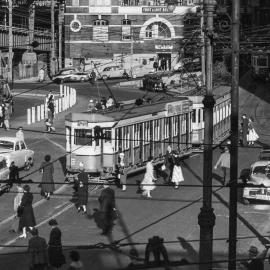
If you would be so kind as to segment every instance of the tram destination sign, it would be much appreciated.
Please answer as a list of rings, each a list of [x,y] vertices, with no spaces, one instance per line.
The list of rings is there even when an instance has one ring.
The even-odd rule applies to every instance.
[[[183,113],[187,113],[189,110],[189,104],[190,104],[189,100],[184,100],[184,101],[168,103],[165,108],[166,112],[166,116],[170,116],[179,114]]]
[[[171,13],[171,11],[169,11],[167,7],[142,7],[142,13]]]

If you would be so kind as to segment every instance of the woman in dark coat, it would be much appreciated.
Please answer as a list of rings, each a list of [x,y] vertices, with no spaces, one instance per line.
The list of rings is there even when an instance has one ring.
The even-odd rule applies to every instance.
[[[95,221],[96,222],[98,227],[102,229],[102,234],[106,235],[107,234],[111,232],[113,227],[113,222],[115,219],[115,194],[114,190],[109,187],[108,185],[104,185],[105,188],[102,191],[98,199],[98,200],[100,204],[100,209],[94,213],[94,217]]]
[[[42,173],[42,174],[41,193],[44,194],[45,198],[48,200],[50,199],[50,195],[52,194],[55,189],[53,177],[54,169],[53,163],[49,160],[51,160],[51,156],[50,155],[46,155],[45,157],[45,161],[41,164],[40,170]]]
[[[87,212],[86,208],[88,201],[88,176],[87,172],[84,171],[84,168],[83,163],[80,163],[79,166],[80,173],[78,175],[78,211],[79,213],[82,209],[83,211],[83,213],[86,214]]]
[[[22,236],[21,234],[20,238],[26,238],[26,230],[29,229],[31,230],[36,224],[32,205],[33,199],[33,195],[30,191],[30,186],[28,185],[26,185],[22,188],[24,189],[24,193],[22,198],[20,206],[23,210],[19,220],[19,231],[22,231]]]
[[[55,219],[51,219],[48,224],[52,227],[52,229],[50,233],[50,238],[48,244],[48,254],[49,262],[50,266],[51,266],[57,269],[61,267],[62,265],[66,263],[65,258],[62,251],[61,235],[61,231],[57,226],[58,224],[56,220]]]

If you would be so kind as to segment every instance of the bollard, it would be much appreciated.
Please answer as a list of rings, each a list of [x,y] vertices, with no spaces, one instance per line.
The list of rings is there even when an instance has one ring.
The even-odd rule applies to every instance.
[[[61,98],[60,98],[57,100],[56,101],[58,105],[58,112],[60,113],[62,111],[61,108]]]
[[[32,115],[31,114],[32,123],[35,123],[36,118],[35,117],[35,110],[36,112],[35,107],[32,107],[31,113]]]
[[[64,96],[68,95],[67,94],[67,86],[64,86]]]
[[[41,106],[37,106],[37,121],[39,122],[41,119]]]
[[[31,109],[29,109],[31,108],[27,109],[27,124],[30,125],[31,123]]]
[[[62,99],[63,112],[64,111],[66,110],[66,106],[65,102],[66,98],[65,95]]]
[[[59,105],[58,100],[56,100],[55,105],[55,114],[58,114],[59,110],[59,106],[57,105]]]
[[[45,115],[44,108],[45,108],[43,103],[42,105],[41,103],[40,108],[40,118],[42,121],[45,117]]]
[[[62,97],[63,93],[63,86],[64,85],[60,84],[60,97]]]

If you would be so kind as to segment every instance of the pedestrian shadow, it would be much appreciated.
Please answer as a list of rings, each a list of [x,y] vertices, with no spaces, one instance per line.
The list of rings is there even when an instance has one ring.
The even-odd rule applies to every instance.
[[[178,239],[181,246],[187,253],[188,257],[190,258],[192,262],[198,262],[199,260],[199,256],[198,254],[191,244],[188,242],[182,237],[177,237],[177,239]]]
[[[218,174],[214,172],[212,173],[212,177],[216,180],[222,185],[223,185],[223,178]]]
[[[66,174],[66,155],[64,155],[58,158],[58,159],[61,165],[63,173],[64,173],[65,176]]]

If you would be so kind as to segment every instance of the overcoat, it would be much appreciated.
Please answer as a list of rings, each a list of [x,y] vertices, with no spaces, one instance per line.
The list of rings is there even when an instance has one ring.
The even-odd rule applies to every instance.
[[[27,193],[24,193],[20,204],[23,208],[23,211],[19,221],[19,231],[22,231],[22,228],[26,227],[34,227],[36,224],[34,213],[32,206],[33,198],[33,194],[29,192],[25,192]]]
[[[53,227],[50,233],[50,237],[48,245],[49,245],[48,250],[49,264],[52,266],[56,267],[60,267],[64,264],[66,263],[65,258],[62,252],[61,233],[60,229],[57,227]]]
[[[53,163],[44,161],[45,162],[42,162],[40,169],[40,171],[42,171],[41,191],[44,192],[48,193],[52,193],[55,189],[53,177],[54,170]]]
[[[39,236],[33,236],[29,241],[28,247],[28,251],[30,255],[31,264],[34,265],[47,265],[48,263],[47,244],[45,239]]]
[[[88,201],[88,174],[85,172],[80,172],[78,175],[78,180],[79,184],[78,189],[78,204],[81,205],[87,205]]]
[[[151,191],[151,190],[155,189],[155,184],[154,180],[155,180],[154,174],[154,170],[153,165],[151,162],[148,162],[146,166],[146,172],[143,179],[141,183],[141,189],[143,190],[147,190]]]

